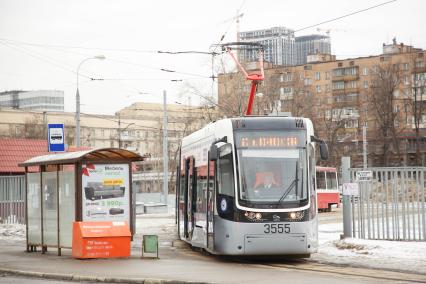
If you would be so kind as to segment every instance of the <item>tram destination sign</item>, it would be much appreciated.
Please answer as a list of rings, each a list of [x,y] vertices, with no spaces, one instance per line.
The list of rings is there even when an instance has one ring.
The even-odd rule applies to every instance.
[[[300,146],[299,144],[299,140],[297,136],[288,136],[284,137],[276,136],[264,136],[250,137],[246,137],[242,136],[240,142],[240,146],[242,147],[259,148],[274,148],[291,147],[295,147]]]
[[[356,181],[369,181],[371,180],[373,175],[372,172],[373,171],[357,171],[356,174]]]

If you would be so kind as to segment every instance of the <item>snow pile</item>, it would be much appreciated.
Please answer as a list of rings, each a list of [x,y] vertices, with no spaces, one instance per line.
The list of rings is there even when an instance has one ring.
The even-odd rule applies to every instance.
[[[324,263],[374,268],[417,273],[426,274],[426,242],[410,242],[377,240],[370,240],[349,238],[340,240],[340,236],[343,227],[343,223],[319,224],[319,248],[318,253],[312,256],[312,260]]]
[[[21,224],[0,224],[0,238],[3,239],[12,239],[21,240],[26,238],[26,226]]]

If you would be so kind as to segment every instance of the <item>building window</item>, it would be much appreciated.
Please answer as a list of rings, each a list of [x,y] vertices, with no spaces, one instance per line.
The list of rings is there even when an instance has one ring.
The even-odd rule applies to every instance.
[[[404,75],[404,76],[403,80],[405,85],[409,85],[410,83],[409,76],[408,75]]]
[[[426,65],[424,65],[424,61],[416,61],[416,68],[422,68]]]
[[[321,93],[321,86],[320,85],[316,85],[316,89],[317,93]]]
[[[320,72],[316,72],[315,74],[315,78],[316,80],[320,80],[321,78],[321,74],[320,76],[321,73]]]
[[[104,137],[105,136],[105,132],[104,129],[101,129],[101,137]]]
[[[310,78],[305,78],[304,82],[305,86],[309,86],[312,85],[312,79]]]
[[[369,81],[364,81],[364,88],[367,89],[369,85],[368,82]]]
[[[326,72],[325,75],[327,80],[331,79],[330,78],[330,72]]]
[[[404,71],[408,71],[409,69],[409,63],[403,63],[403,65],[402,66]]]
[[[364,67],[363,70],[362,75],[368,75],[368,67]]]
[[[357,88],[357,81],[350,81],[348,82],[347,83],[346,88]]]
[[[329,92],[330,90],[330,84],[326,84],[325,87],[326,85],[326,92]]]
[[[338,90],[343,89],[345,88],[345,84],[344,81],[335,81],[337,82],[333,82],[332,88],[334,89],[332,90]]]

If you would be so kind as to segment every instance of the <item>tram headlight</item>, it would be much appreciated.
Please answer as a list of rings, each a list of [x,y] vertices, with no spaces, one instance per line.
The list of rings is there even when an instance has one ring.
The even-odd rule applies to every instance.
[[[303,218],[304,217],[304,213],[303,211],[299,211],[297,212],[291,212],[289,215],[292,220],[299,220]]]
[[[261,220],[262,218],[262,214],[258,212],[257,213],[253,212],[248,212],[246,211],[244,215],[246,218],[252,221],[254,221]]]

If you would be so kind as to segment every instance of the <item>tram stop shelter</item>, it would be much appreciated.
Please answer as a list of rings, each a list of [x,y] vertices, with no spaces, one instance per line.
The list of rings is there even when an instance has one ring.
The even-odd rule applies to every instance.
[[[134,233],[134,216],[133,212],[131,163],[145,159],[138,154],[124,149],[112,148],[103,148],[91,150],[53,154],[34,157],[18,165],[25,168],[26,178],[26,234],[27,252],[36,251],[37,247],[41,247],[42,254],[46,252],[48,247],[57,248],[60,256],[62,247],[72,249],[73,221],[88,221],[92,222],[101,221],[126,222],[130,227],[132,237]]]

